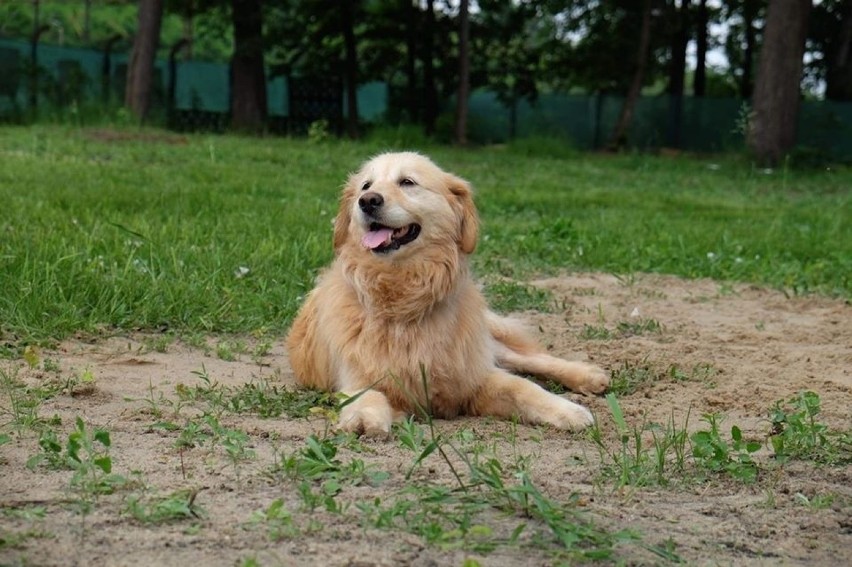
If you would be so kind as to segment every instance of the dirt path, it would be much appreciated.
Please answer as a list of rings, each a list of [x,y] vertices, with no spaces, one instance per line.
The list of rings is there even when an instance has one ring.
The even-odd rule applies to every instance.
[[[302,449],[309,434],[325,435],[329,426],[322,416],[271,419],[227,410],[227,398],[216,415],[219,436],[198,437],[196,447],[176,448],[193,417],[201,424],[199,400],[188,400],[188,392],[201,385],[210,396],[249,384],[293,385],[293,380],[280,339],[265,353],[252,341],[220,351],[244,351],[232,362],[218,357],[214,340],[205,348],[155,337],[116,337],[98,342],[68,341],[52,352],[40,352],[38,370],[19,362],[1,362],[8,379],[0,403],[4,424],[27,411],[11,405],[10,379],[55,392],[37,408],[40,418],[50,420],[63,446],[79,416],[90,430],[101,428],[110,431],[112,471],[131,481],[112,494],[99,496],[87,514],[80,514],[81,492],[68,489],[73,473],[40,465],[28,470],[26,461],[39,452],[38,434],[27,428],[0,446],[0,564],[67,565],[177,565],[192,561],[199,565],[274,565],[460,565],[468,557],[484,565],[551,564],[559,559],[529,538],[487,553],[449,544],[426,544],[424,538],[402,531],[362,525],[365,514],[354,503],[390,498],[413,482],[453,483],[447,464],[434,453],[405,480],[416,456],[395,440],[342,447],[337,459],[360,458],[368,469],[389,473],[383,484],[347,486],[339,497],[351,506],[340,514],[320,507],[312,514],[297,511],[304,502],[296,482],[281,475],[281,458]],[[819,394],[823,408],[818,418],[834,430],[852,430],[852,308],[845,301],[814,297],[789,298],[774,290],[648,275],[626,281],[602,274],[583,274],[532,282],[551,291],[559,307],[552,313],[518,313],[559,356],[593,360],[631,382],[630,392],[618,398],[629,425],[683,423],[692,431],[705,427],[701,414],[724,413],[724,435],[737,423],[747,438],[764,440],[770,428],[769,412],[774,403],[808,389]],[[487,447],[507,463],[524,458],[539,489],[557,502],[578,497],[584,514],[604,527],[639,531],[644,545],[666,547],[691,564],[852,564],[852,466],[817,466],[802,461],[775,467],[765,446],[754,455],[762,467],[757,483],[745,484],[723,475],[699,482],[671,476],[669,485],[616,489],[613,480],[601,473],[601,456],[588,436],[486,420],[461,419],[436,425],[464,446]],[[131,517],[129,502],[183,490],[195,492],[195,503],[206,511],[202,518],[147,524]],[[280,533],[270,533],[271,522],[251,521],[252,514],[280,498],[293,515],[298,535],[282,520]],[[611,447],[617,447],[617,433],[604,398],[583,399],[599,417],[602,433]],[[631,563],[666,561],[639,545],[619,546],[616,556]],[[485,510],[479,520],[499,533],[508,518]]]

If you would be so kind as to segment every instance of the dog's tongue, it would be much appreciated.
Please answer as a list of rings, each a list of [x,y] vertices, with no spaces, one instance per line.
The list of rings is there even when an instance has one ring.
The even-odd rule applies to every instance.
[[[374,249],[380,246],[389,240],[393,232],[393,230],[389,228],[381,228],[381,229],[369,231],[363,237],[361,241],[363,246],[370,249]]]

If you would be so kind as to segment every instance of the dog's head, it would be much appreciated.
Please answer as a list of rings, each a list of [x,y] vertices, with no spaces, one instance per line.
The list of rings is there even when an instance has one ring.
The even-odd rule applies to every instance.
[[[412,152],[382,154],[365,163],[359,171],[350,176],[344,189],[334,227],[334,247],[336,252],[346,244],[354,244],[374,255],[397,259],[401,259],[416,252],[417,248],[454,243],[463,253],[470,254],[475,248],[478,230],[478,219],[470,186],[466,181],[442,170],[426,157]]]

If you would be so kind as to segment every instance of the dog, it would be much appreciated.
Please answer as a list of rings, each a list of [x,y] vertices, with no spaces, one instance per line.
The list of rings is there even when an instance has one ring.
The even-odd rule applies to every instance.
[[[469,183],[443,170],[420,153],[383,153],[366,162],[345,184],[333,228],[334,261],[321,275],[296,316],[286,340],[290,362],[298,382],[310,388],[341,392],[349,398],[340,411],[338,429],[368,436],[388,436],[393,422],[408,414],[428,413],[437,418],[452,418],[460,415],[491,416],[576,431],[593,423],[593,415],[584,407],[550,392],[512,371],[551,379],[583,394],[602,393],[610,382],[605,370],[585,362],[569,362],[550,355],[529,336],[518,322],[492,313],[470,272],[469,259],[477,244],[479,221]]]

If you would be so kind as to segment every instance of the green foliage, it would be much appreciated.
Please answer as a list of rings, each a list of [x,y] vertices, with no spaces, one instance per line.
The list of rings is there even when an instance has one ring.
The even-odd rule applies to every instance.
[[[651,423],[644,423],[639,427],[630,428],[624,417],[621,407],[615,394],[607,393],[606,398],[612,419],[617,429],[619,444],[615,449],[609,447],[599,423],[595,423],[589,431],[589,437],[597,448],[601,461],[601,477],[613,482],[616,489],[626,486],[667,486],[687,476],[688,435],[686,428],[689,416],[682,427],[676,427],[673,416],[665,426]],[[652,440],[647,440],[649,434]]]
[[[262,510],[255,511],[251,516],[249,523],[250,526],[260,526],[264,527],[270,540],[277,541],[288,539],[292,539],[305,533],[294,521],[293,515],[287,508],[282,498],[279,498],[272,501],[268,507]],[[318,523],[312,522],[310,527],[318,529],[321,527]]]
[[[485,289],[485,293],[491,307],[499,312],[515,312],[527,310],[533,310],[543,312],[549,312],[553,310],[553,297],[549,291],[532,286],[519,284],[511,281],[501,280],[488,283]]]
[[[237,414],[250,414],[265,418],[275,418],[283,415],[292,418],[304,418],[311,414],[314,408],[336,408],[336,401],[332,394],[311,389],[293,388],[271,384],[266,381],[246,383],[240,386],[228,387],[212,381],[203,369],[198,375],[202,379],[202,384],[194,386],[177,385],[176,392],[180,400],[197,404],[207,413],[218,414],[225,412]]]
[[[177,335],[249,333],[261,328],[278,335],[286,329],[320,268],[332,259],[330,222],[336,213],[340,181],[366,157],[387,147],[383,142],[309,144],[292,140],[194,136],[179,138],[167,133],[118,131],[124,138],[117,142],[99,131],[40,127],[26,129],[9,127],[0,132],[0,197],[7,210],[0,225],[0,319],[4,336],[20,336],[21,345],[82,331],[98,334],[106,328],[159,329],[164,323]],[[764,283],[803,293],[816,291],[849,296],[852,250],[850,224],[843,222],[848,206],[849,171],[788,173],[786,179],[763,175],[724,157],[715,171],[699,160],[634,156],[562,158],[519,155],[505,149],[451,150],[436,147],[430,150],[438,163],[470,180],[478,189],[477,200],[483,222],[474,263],[476,273],[520,282],[569,269],[590,269],[626,273],[649,271]],[[543,308],[549,299],[530,289],[505,288],[502,293],[521,308]]]
[[[155,525],[189,520],[192,521],[205,518],[207,514],[195,501],[198,494],[198,490],[181,490],[164,497],[132,495],[128,497],[125,509],[127,513],[140,523]]]
[[[701,468],[713,473],[726,473],[734,479],[747,483],[751,483],[757,480],[758,472],[758,467],[751,455],[760,449],[763,444],[755,441],[748,441],[743,437],[741,429],[737,425],[732,426],[730,431],[731,439],[730,443],[722,438],[720,433],[721,417],[715,414],[707,414],[701,419],[710,425],[710,429],[696,432],[690,436],[693,456],[697,465]]]
[[[824,424],[817,421],[817,417],[820,412],[820,397],[815,393],[808,390],[785,402],[777,401],[771,411],[772,430],[769,439],[776,460],[783,463],[793,460],[807,460],[822,464],[840,464],[852,462],[852,431],[838,432],[832,431]]]
[[[68,436],[64,449],[56,433],[50,429],[43,430],[39,442],[40,452],[28,459],[27,468],[34,469],[43,463],[51,468],[72,470],[73,474],[70,481],[70,488],[79,495],[79,503],[84,511],[88,510],[93,500],[101,495],[110,494],[128,483],[125,477],[112,472],[112,458],[110,454],[111,438],[108,430],[87,428],[83,420],[77,416],[74,429]]]

